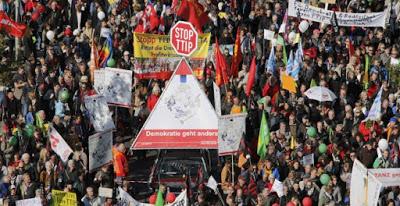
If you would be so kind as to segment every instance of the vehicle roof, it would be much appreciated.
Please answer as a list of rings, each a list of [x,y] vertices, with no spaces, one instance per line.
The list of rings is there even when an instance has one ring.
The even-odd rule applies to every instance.
[[[184,158],[182,159],[187,158],[200,157],[204,157],[205,155],[204,153],[199,150],[166,150],[161,153],[162,158],[163,157],[169,157]]]

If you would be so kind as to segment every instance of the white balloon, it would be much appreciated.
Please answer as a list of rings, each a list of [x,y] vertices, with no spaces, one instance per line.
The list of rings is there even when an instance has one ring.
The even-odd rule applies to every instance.
[[[294,41],[296,37],[296,33],[292,31],[292,32],[289,33],[288,38],[289,42],[293,42]]]
[[[304,20],[300,23],[299,28],[300,32],[302,33],[306,32],[309,27],[309,25],[308,21]]]
[[[105,13],[102,11],[101,11],[97,13],[97,16],[100,21],[102,21],[105,17]]]
[[[52,41],[54,39],[55,35],[54,31],[50,30],[48,32],[47,30],[46,36],[49,41]]]
[[[386,139],[380,139],[378,143],[378,146],[382,151],[387,149],[388,147],[388,143]]]

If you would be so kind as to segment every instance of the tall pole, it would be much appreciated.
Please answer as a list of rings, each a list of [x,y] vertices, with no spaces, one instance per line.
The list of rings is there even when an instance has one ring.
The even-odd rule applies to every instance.
[[[18,37],[15,37],[15,58],[16,62],[18,60],[19,52],[19,41]],[[19,0],[17,0],[13,3],[15,3],[15,22],[18,22],[19,12]]]
[[[232,183],[233,187],[235,184],[235,180],[234,179],[235,175],[234,166],[234,156],[232,153],[232,173],[231,171],[232,175]]]

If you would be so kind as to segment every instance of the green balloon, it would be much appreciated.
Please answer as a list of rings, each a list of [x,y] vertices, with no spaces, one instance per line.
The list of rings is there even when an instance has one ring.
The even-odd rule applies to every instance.
[[[318,148],[320,153],[322,154],[326,153],[327,149],[327,145],[323,143],[321,144],[320,144]]]
[[[307,130],[307,135],[312,138],[316,137],[317,133],[316,129],[313,127],[309,127]]]
[[[69,98],[69,93],[67,89],[63,89],[60,93],[59,96],[59,100],[62,102],[67,102]]]
[[[107,66],[110,67],[114,67],[116,64],[115,60],[112,58],[110,58],[107,62]]]
[[[32,124],[28,124],[27,126],[26,124],[24,131],[25,129],[25,134],[29,137],[33,137],[34,131],[35,133],[35,128]]]
[[[330,176],[327,174],[322,174],[320,177],[320,181],[323,185],[327,185],[328,184],[330,180]]]

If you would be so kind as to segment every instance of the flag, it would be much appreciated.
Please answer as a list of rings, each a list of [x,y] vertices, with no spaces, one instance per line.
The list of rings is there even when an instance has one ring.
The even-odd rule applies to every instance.
[[[290,51],[289,59],[288,60],[286,66],[286,74],[288,74],[288,76],[291,72],[293,68],[293,61],[294,61],[293,57],[294,59],[293,55],[293,51]]]
[[[5,12],[0,12],[0,30],[3,30],[8,34],[14,37],[20,38],[23,37],[27,28],[28,27],[24,24],[16,22],[9,18]]]
[[[219,47],[218,40],[219,39],[216,39],[214,55],[215,55],[215,59],[216,77],[216,83],[219,87],[220,86],[223,84],[227,84],[229,80],[229,78],[227,74],[227,62],[226,64],[225,58],[221,51]]]
[[[298,44],[298,47],[295,53],[294,61],[293,63],[292,70],[290,74],[295,80],[298,80],[298,77],[301,69],[303,56],[303,52],[301,40]]]
[[[278,35],[277,41],[277,45],[282,45],[283,59],[282,59],[285,66],[287,65],[287,56],[285,43],[283,37],[280,35]]]
[[[190,22],[195,27],[197,31],[201,33],[202,29],[201,28],[206,24],[209,19],[209,18],[202,5],[196,0],[174,0],[172,4],[172,9],[176,14],[179,17],[185,20]]]
[[[238,77],[238,75],[239,65],[242,60],[241,45],[240,32],[240,28],[239,26],[237,30],[235,42],[233,55],[232,58],[231,69],[231,73],[233,77]]]
[[[355,50],[351,40],[349,38],[348,48],[349,54],[349,58],[353,56],[354,56],[355,52]]]
[[[374,100],[373,104],[370,109],[368,113],[368,114],[367,118],[362,121],[369,121],[367,120],[376,121],[380,120],[381,112],[381,100],[382,96],[383,86],[382,86],[379,91],[377,95]]]
[[[90,79],[93,84],[94,80],[94,70],[96,70],[98,68],[99,64],[98,59],[99,61],[99,58],[97,46],[93,38],[92,39],[91,51],[90,60],[90,64],[89,68],[90,72]]]
[[[267,71],[271,73],[272,75],[273,73],[274,75],[276,62],[275,57],[275,50],[274,46],[272,46],[269,56],[268,60],[267,61]]]
[[[296,141],[294,136],[292,134],[290,142],[290,149],[293,150],[296,148]]]
[[[149,24],[149,31],[154,31],[152,30],[158,29],[160,23],[160,19],[158,17],[157,13],[152,4],[148,4],[150,5],[147,5],[145,10],[146,16],[148,20]]]
[[[67,162],[68,158],[73,151],[65,141],[62,137],[56,130],[54,127],[50,127],[50,144],[51,148],[56,154],[60,156],[60,158],[64,163]]]
[[[102,48],[99,53],[99,66],[101,67],[105,67],[109,58],[111,58],[113,53],[112,46],[112,41],[111,36],[108,36],[102,47]]]
[[[115,5],[113,4],[117,3],[117,0],[108,0],[108,4],[111,5]]]
[[[266,158],[267,150],[267,146],[269,143],[270,137],[270,133],[268,125],[265,114],[265,112],[262,113],[262,118],[260,126],[259,136],[258,138],[257,153],[260,157],[260,159],[264,159]]]
[[[287,29],[288,13],[288,11],[286,10],[282,23],[280,26],[279,31],[278,33],[282,33],[286,34],[287,32],[286,33]]]
[[[156,201],[155,206],[164,206],[164,203],[163,192],[161,188],[161,186],[160,186],[158,191]]]
[[[214,191],[216,192],[218,188],[218,184],[214,177],[212,176],[210,176],[206,185],[208,187]]]
[[[250,96],[251,90],[254,84],[256,72],[256,61],[255,56],[254,56],[251,63],[249,72],[248,76],[248,80],[246,86],[245,92],[247,96]]]
[[[333,26],[335,33],[337,33],[339,29],[338,21],[337,18],[335,10],[332,15],[331,21],[331,25]]]
[[[311,80],[310,87],[310,88],[318,86],[317,85],[317,84],[314,78]]]
[[[281,80],[282,88],[289,91],[291,93],[295,93],[297,92],[296,87],[297,87],[296,82],[293,77],[290,76],[285,73],[281,73]]]
[[[370,59],[369,55],[365,55],[365,67],[363,80],[364,88],[366,89],[368,88],[369,80],[369,71],[370,63]]]

